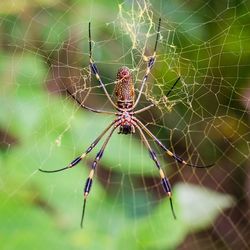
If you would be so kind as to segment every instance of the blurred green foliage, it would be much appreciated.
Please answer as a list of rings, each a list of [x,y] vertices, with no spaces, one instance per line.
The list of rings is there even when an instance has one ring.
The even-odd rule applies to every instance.
[[[38,168],[55,169],[64,166],[85,149],[108,124],[114,118],[95,114],[91,114],[77,108],[70,99],[48,90],[45,83],[54,77],[51,72],[53,63],[57,60],[56,53],[68,38],[68,30],[78,22],[84,27],[91,18],[96,23],[95,34],[96,40],[105,41],[106,35],[104,28],[106,22],[112,22],[116,17],[119,10],[117,1],[106,2],[100,1],[59,1],[41,0],[39,1],[4,1],[0,3],[0,26],[0,72],[1,86],[0,125],[2,140],[0,155],[0,235],[1,249],[105,249],[174,249],[181,244],[190,232],[198,232],[211,226],[219,215],[227,208],[236,204],[231,196],[186,183],[178,183],[173,186],[174,205],[178,219],[175,221],[172,216],[168,199],[156,199],[148,188],[136,188],[135,176],[157,177],[158,173],[139,139],[135,137],[114,135],[102,160],[103,171],[113,171],[124,178],[117,178],[116,190],[105,189],[105,175],[95,179],[87,204],[83,231],[78,227],[82,208],[82,191],[88,172],[88,167],[94,154],[73,170],[49,175],[38,172]],[[181,22],[180,29],[191,29],[192,25],[199,27],[192,33],[175,33],[174,43],[180,50],[192,41],[194,52],[191,47],[181,52],[190,60],[194,60],[202,72],[203,62],[208,68],[207,61],[216,49],[216,45],[209,45],[210,52],[197,48],[199,42],[208,39],[209,24],[201,14],[209,9],[202,1],[203,7],[196,16],[192,14],[193,9],[183,8],[184,15],[170,13],[178,7],[175,3],[168,4],[168,10],[161,0],[162,10],[152,1],[156,13],[161,13],[163,20],[166,16],[174,22]],[[242,51],[247,45],[238,43],[236,38],[228,34],[227,41],[210,41],[218,45],[222,43],[227,45],[224,49],[228,51],[233,50],[245,56]],[[95,52],[98,61],[104,62],[109,57],[116,58],[116,54],[111,55],[99,44],[104,51]],[[230,22],[224,25],[229,26],[238,33],[238,26]],[[87,63],[86,55],[77,55],[76,60],[81,60]],[[130,1],[123,3],[123,7],[131,11]],[[241,36],[247,36],[247,30],[241,30]],[[164,62],[168,61],[162,51],[161,56]],[[79,44],[86,52],[87,44]],[[106,72],[108,67],[101,63],[101,67]],[[109,75],[114,75],[115,69],[110,69]],[[222,68],[221,74],[230,74]],[[160,73],[156,68],[156,77]],[[189,20],[184,22],[184,16]],[[220,53],[221,61],[224,55]],[[181,71],[187,71],[184,66]]]
[[[149,248],[153,246],[160,248],[167,245],[173,247],[182,241],[191,228],[195,229],[210,223],[212,214],[218,214],[219,210],[227,207],[231,204],[230,199],[225,197],[227,201],[220,204],[216,193],[204,202],[211,205],[211,209],[204,214],[204,206],[200,207],[201,218],[196,218],[197,224],[193,225],[193,221],[187,222],[190,215],[186,210],[185,199],[178,199],[178,197],[187,196],[185,189],[189,187],[188,193],[199,199],[203,194],[196,196],[196,188],[183,184],[179,187],[179,191],[174,192],[178,221],[173,221],[168,201],[167,200],[151,210],[149,216],[135,219],[126,214],[123,197],[116,202],[117,197],[107,197],[96,179],[87,207],[87,215],[84,224],[84,231],[76,230],[79,220],[81,204],[81,188],[88,173],[86,169],[79,168],[69,172],[55,175],[44,175],[36,171],[40,167],[46,168],[64,165],[72,158],[72,149],[80,144],[84,150],[107,123],[101,116],[74,110],[72,103],[60,97],[48,96],[39,82],[43,82],[46,76],[46,72],[43,65],[36,55],[25,54],[21,58],[15,57],[15,61],[12,86],[5,86],[3,90],[8,88],[8,96],[1,95],[1,126],[18,139],[17,145],[6,152],[2,152],[1,157],[3,163],[1,167],[2,188],[1,197],[1,242],[3,249],[45,249],[49,247],[57,249],[80,249],[82,245],[87,246],[91,249],[101,249],[103,244],[108,244],[111,249],[127,249],[129,240],[131,249],[135,249],[141,244]],[[125,173],[147,173],[156,174],[147,154],[142,153],[142,149],[139,143],[127,137],[114,136],[106,155],[103,159],[104,164],[108,166],[116,166],[118,162],[122,166],[115,169]],[[56,147],[54,141],[63,133],[63,147]],[[136,236],[139,243],[131,241],[131,228],[136,231]],[[129,158],[120,153],[127,151],[127,144],[133,153]],[[144,194],[129,192],[133,197],[140,200],[140,196]],[[6,56],[3,68],[10,63]],[[150,202],[150,197],[146,196],[142,202]],[[70,129],[64,133],[65,129],[68,125],[70,118]],[[149,220],[155,225],[148,228]],[[161,240],[157,239],[162,233]],[[77,188],[77,194],[73,194]],[[1,77],[5,78],[4,72]],[[165,233],[169,236],[164,238]],[[31,78],[33,83],[29,84]],[[121,201],[121,205],[116,203]],[[98,236],[98,241],[94,239]]]

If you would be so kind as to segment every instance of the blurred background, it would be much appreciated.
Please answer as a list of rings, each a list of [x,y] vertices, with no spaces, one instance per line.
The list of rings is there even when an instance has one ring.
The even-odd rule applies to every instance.
[[[153,1],[142,0],[120,1],[51,0],[21,1],[0,1],[0,241],[2,250],[25,249],[154,249],[250,249],[250,243],[250,161],[250,134],[249,130],[250,100],[250,3],[246,1]],[[156,60],[137,109],[154,102],[155,107],[137,117],[172,151],[190,163],[203,166],[215,163],[212,168],[196,169],[178,164],[168,156],[149,138],[149,143],[154,149],[173,188],[173,203],[178,220],[172,217],[169,201],[162,190],[158,171],[138,135],[129,136],[114,134],[98,167],[87,203],[83,229],[80,225],[84,186],[91,164],[103,141],[80,163],[73,169],[53,174],[40,173],[38,169],[52,170],[64,167],[84,151],[115,117],[111,115],[95,114],[82,109],[67,91],[74,93],[78,100],[93,108],[109,110],[114,110],[95,78],[90,74],[88,52],[88,22],[91,21],[93,56],[109,93],[115,102],[114,90],[116,74],[119,67],[125,65],[131,69],[137,95],[146,67],[148,58],[153,52],[159,16],[163,18]],[[167,92],[180,75],[180,81],[168,97]]]

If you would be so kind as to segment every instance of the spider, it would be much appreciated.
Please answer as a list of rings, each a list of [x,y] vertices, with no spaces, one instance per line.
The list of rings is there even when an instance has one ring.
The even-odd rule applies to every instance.
[[[106,138],[100,150],[97,154],[92,164],[90,172],[85,184],[84,191],[84,198],[80,225],[82,228],[87,198],[90,192],[94,176],[98,162],[100,161],[104,153],[106,147],[113,133],[117,128],[119,134],[134,134],[138,130],[142,140],[146,147],[159,172],[163,189],[170,201],[170,205],[173,217],[176,218],[171,197],[172,196],[170,183],[163,170],[160,165],[155,152],[152,149],[144,133],[144,132],[156,142],[165,152],[167,154],[179,163],[185,165],[197,168],[207,168],[213,166],[214,164],[202,166],[191,164],[187,162],[177,155],[172,152],[140,121],[135,115],[145,111],[156,105],[153,103],[141,109],[134,111],[140,99],[144,86],[154,64],[156,59],[156,51],[160,33],[161,21],[160,17],[158,24],[156,39],[153,53],[150,57],[147,63],[147,69],[142,81],[138,96],[135,101],[134,86],[130,69],[124,66],[118,69],[115,90],[117,101],[118,102],[114,103],[106,89],[105,85],[101,79],[96,65],[93,59],[92,54],[91,25],[90,21],[88,26],[89,36],[89,63],[92,72],[103,89],[106,96],[112,105],[118,112],[113,112],[101,110],[97,110],[86,106],[76,98],[76,96],[71,93],[67,90],[67,91],[78,103],[81,107],[87,110],[98,113],[111,114],[115,115],[116,117],[108,127],[104,129],[102,133],[95,139],[85,152],[84,152],[64,168],[53,170],[48,170],[38,169],[42,172],[49,173],[53,173],[72,168],[78,164],[99,142],[108,131],[111,130],[109,134]],[[166,95],[167,97],[181,78],[179,76]]]

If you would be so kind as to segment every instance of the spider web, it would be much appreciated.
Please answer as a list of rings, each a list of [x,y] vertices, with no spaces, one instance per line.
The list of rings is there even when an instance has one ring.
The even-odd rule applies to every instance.
[[[4,249],[44,249],[49,247],[53,249],[100,249],[104,247],[111,249],[249,249],[249,186],[249,140],[249,47],[249,3],[245,1],[195,1],[130,1],[106,3],[99,1],[51,1],[47,0],[21,4],[16,1],[0,4],[1,43],[0,74],[2,82],[1,90],[0,135],[1,140],[0,169],[1,220],[0,237]],[[93,56],[105,85],[113,100],[116,74],[119,67],[126,65],[131,69],[137,96],[139,91],[148,61],[153,52],[159,16],[162,22],[156,60],[137,108],[142,108],[153,102],[155,107],[137,116],[170,150],[190,163],[203,166],[215,163],[213,168],[196,169],[177,163],[160,149],[152,139],[148,139],[172,185],[174,207],[178,220],[173,220],[168,199],[162,190],[159,174],[138,135],[113,135],[97,168],[91,192],[88,198],[83,230],[78,229],[81,212],[84,186],[91,164],[103,141],[74,169],[49,175],[38,172],[38,168],[50,170],[63,167],[83,152],[115,117],[111,115],[95,114],[84,110],[68,95],[67,90],[74,94],[79,101],[92,108],[113,111],[113,108],[89,68],[88,47],[88,22],[91,21],[92,31]],[[167,97],[168,91],[179,76],[180,81]]]

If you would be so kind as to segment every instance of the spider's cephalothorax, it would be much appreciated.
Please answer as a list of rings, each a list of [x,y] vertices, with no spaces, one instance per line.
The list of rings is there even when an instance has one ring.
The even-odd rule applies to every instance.
[[[134,101],[134,87],[130,70],[125,66],[122,67],[118,69],[115,91],[117,99],[117,105],[119,109],[123,110],[124,111],[120,111],[119,116],[120,126],[119,124],[119,129],[118,133],[125,134],[135,133],[135,128],[132,122],[133,118],[132,116],[131,109],[133,107]]]

